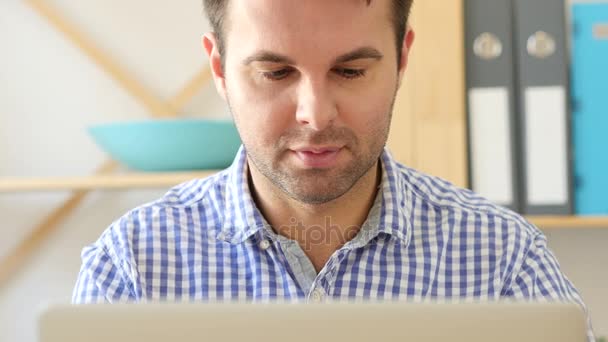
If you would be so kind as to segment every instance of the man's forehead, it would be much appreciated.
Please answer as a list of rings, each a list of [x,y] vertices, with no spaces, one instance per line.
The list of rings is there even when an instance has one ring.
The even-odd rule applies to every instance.
[[[227,43],[242,53],[250,54],[261,50],[265,50],[290,55],[289,51],[308,50],[318,48],[327,52],[334,51],[332,58],[364,46],[374,46],[380,39],[379,34],[388,40],[392,39],[392,22],[388,19],[387,10],[378,8],[391,0],[374,0],[368,5],[367,0],[233,0],[230,12],[229,27],[226,33]]]
[[[353,0],[230,0],[226,9],[225,18],[226,29],[242,27],[242,24],[257,24],[249,25],[248,29],[281,30],[295,29],[302,30],[310,30],[316,27],[321,29],[333,24],[334,28],[338,27],[355,29],[378,24],[392,26],[392,6],[388,6],[392,0]]]
[[[364,7],[371,7],[389,3],[394,0],[304,0],[233,0],[229,0],[229,4],[237,6],[247,6],[261,10],[267,9],[278,8],[279,6],[283,6],[295,9],[297,4],[304,5],[337,5],[343,7],[349,6]]]

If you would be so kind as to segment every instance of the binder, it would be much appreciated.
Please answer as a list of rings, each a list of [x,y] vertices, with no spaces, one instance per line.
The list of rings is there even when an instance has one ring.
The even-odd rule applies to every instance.
[[[515,102],[512,24],[512,0],[465,0],[465,16],[467,100],[469,165],[469,182],[471,189],[497,204],[519,211],[519,179],[518,175]]]
[[[608,190],[608,150],[608,87],[608,3],[577,3],[572,6],[572,94],[575,105],[573,109],[573,132],[575,183],[575,213],[581,215],[599,215],[608,214],[608,201],[606,197]]]
[[[516,59],[520,147],[521,185],[520,189],[522,212],[529,215],[548,214],[572,214],[572,177],[570,139],[569,81],[565,21],[565,7],[563,0],[514,0],[514,33]]]

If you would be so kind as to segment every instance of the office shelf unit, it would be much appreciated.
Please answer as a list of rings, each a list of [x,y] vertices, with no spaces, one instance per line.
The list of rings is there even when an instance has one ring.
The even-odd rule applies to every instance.
[[[416,32],[416,41],[410,55],[404,81],[396,98],[392,125],[388,145],[395,158],[408,166],[443,178],[461,187],[467,187],[468,162],[466,132],[464,27],[463,0],[426,0],[415,2],[411,24]],[[88,192],[100,189],[167,188],[189,179],[207,176],[217,171],[186,173],[155,173],[113,174],[118,165],[110,160],[99,167],[94,175],[88,177],[25,179],[20,178],[0,179],[0,193],[73,190],[75,194],[31,231],[33,233],[0,263],[0,285],[35,251],[38,245],[52,234],[56,228],[83,200]],[[159,100],[117,63],[85,37],[77,28],[65,20],[60,13],[45,0],[25,0],[29,5],[110,76],[156,118],[177,116],[181,108],[211,79],[209,69],[202,70],[171,99],[167,101]],[[608,228],[608,217],[529,217],[530,221],[543,229],[558,228]]]
[[[465,92],[464,27],[463,0],[444,1],[440,0],[429,0],[415,3],[411,23],[416,33],[416,41],[410,55],[404,81],[397,96],[394,111],[393,122],[388,144],[390,150],[398,160],[411,167],[444,178],[463,188],[467,186],[467,157]],[[210,81],[209,71],[205,70],[193,78],[168,106],[157,100],[115,63],[85,38],[78,30],[63,19],[60,14],[44,1],[28,0],[29,4],[52,23],[85,53],[118,81],[124,88],[149,109],[153,117],[170,117],[176,115],[169,108],[178,108],[190,99],[199,89]],[[0,193],[75,190],[150,188],[169,187],[189,179],[211,175],[217,171],[184,173],[149,173],[115,174],[102,173],[86,177],[46,178],[32,179],[10,178],[0,179]],[[567,227],[608,227],[608,217],[538,216],[529,219],[542,228]]]

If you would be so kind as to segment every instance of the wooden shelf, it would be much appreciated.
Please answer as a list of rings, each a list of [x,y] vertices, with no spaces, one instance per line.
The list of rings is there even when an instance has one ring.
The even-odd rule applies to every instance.
[[[608,216],[528,216],[527,219],[541,229],[554,229],[558,228],[569,229],[576,228],[585,229],[589,228],[604,229],[608,229]]]
[[[203,178],[214,174],[220,171],[202,171],[200,172],[168,173],[141,173],[98,175],[86,177],[56,178],[40,178],[36,179],[16,178],[4,178],[0,179],[0,193],[31,192],[74,190],[120,190],[136,188],[162,188],[174,186],[186,181],[198,178]]]
[[[0,193],[35,192],[87,190],[118,190],[150,188],[167,188],[192,179],[205,178],[220,171],[215,170],[209,171],[173,173],[135,173],[100,175],[85,177],[55,178],[0,178]],[[527,216],[528,220],[541,229],[567,229],[578,228],[582,229],[593,228],[608,229],[608,216]]]

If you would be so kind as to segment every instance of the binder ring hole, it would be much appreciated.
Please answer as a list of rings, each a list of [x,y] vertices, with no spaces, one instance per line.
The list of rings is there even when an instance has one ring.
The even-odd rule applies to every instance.
[[[501,42],[499,38],[495,35],[491,33],[485,32],[478,36],[475,40],[473,45],[475,55],[481,58],[481,59],[490,60],[496,59],[502,55],[503,47]]]
[[[539,31],[530,36],[527,42],[527,51],[529,55],[540,59],[544,59],[550,57],[555,53],[556,49],[556,43],[554,38],[549,34],[543,31]]]

